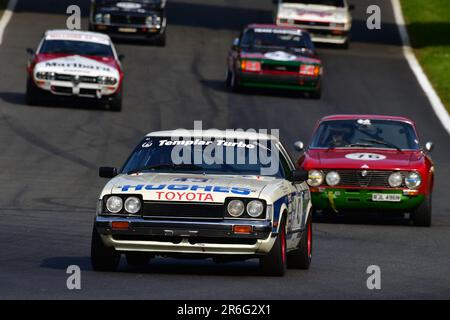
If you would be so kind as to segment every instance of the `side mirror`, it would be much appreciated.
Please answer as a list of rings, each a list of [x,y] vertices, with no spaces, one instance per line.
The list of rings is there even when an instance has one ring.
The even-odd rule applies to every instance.
[[[233,41],[233,47],[235,47],[239,46],[240,40],[239,38],[235,38]]]
[[[118,57],[119,61],[123,61],[125,59],[125,55],[123,54],[119,54]]]
[[[434,148],[434,146],[433,142],[426,142],[425,144],[425,148],[426,152],[431,153]]]
[[[299,152],[305,151],[304,150],[304,143],[301,141],[296,141],[294,144],[294,149]]]
[[[350,4],[349,7],[349,11],[353,11],[355,9],[355,5],[354,4]]]
[[[299,169],[295,169],[297,170],[292,171],[292,175],[289,179],[293,182],[303,182],[308,180],[308,178],[309,174],[307,170]]]
[[[117,176],[117,169],[114,167],[100,167],[99,170],[99,176],[103,178],[112,178],[116,176]]]
[[[34,55],[34,50],[30,48],[26,48],[26,50],[27,54],[32,55]]]

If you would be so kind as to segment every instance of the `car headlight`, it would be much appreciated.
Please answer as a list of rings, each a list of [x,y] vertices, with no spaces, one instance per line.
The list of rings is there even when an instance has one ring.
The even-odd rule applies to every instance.
[[[100,76],[98,77],[97,78],[97,82],[98,84],[109,85],[115,85],[117,83],[117,79],[113,77]]]
[[[102,23],[103,21],[103,15],[101,13],[97,13],[96,15],[95,13],[95,22],[98,23]]]
[[[264,205],[261,201],[257,200],[251,200],[247,205],[247,211],[248,215],[254,218],[258,217],[259,216],[263,213],[264,209]]]
[[[419,173],[415,172],[411,172],[406,176],[405,181],[406,186],[411,189],[415,189],[419,187],[421,183],[421,177]]]
[[[234,217],[238,217],[242,215],[244,213],[245,207],[244,202],[240,200],[233,200],[229,202],[227,206],[227,210],[230,215]]]
[[[309,173],[307,183],[311,186],[315,187],[320,186],[323,182],[324,176],[322,172],[318,170],[310,170]]]
[[[110,14],[107,14],[103,15],[103,21],[105,24],[109,24],[111,21],[111,16]]]
[[[127,212],[131,214],[135,214],[139,212],[141,208],[141,202],[139,198],[135,197],[130,197],[125,200],[124,207]]]
[[[325,179],[326,179],[326,183],[330,186],[335,186],[339,184],[340,180],[340,176],[338,172],[334,171],[329,171],[331,172],[328,172]]]
[[[109,212],[114,213],[118,213],[122,210],[123,206],[123,201],[121,197],[115,196],[111,196],[113,197],[109,197],[107,201],[106,199],[106,210],[107,208]]]
[[[53,72],[37,72],[36,74],[36,78],[46,80],[54,80],[56,76],[57,75]]]
[[[403,179],[401,173],[397,172],[394,172],[389,176],[388,181],[389,185],[394,188],[400,187],[402,185]]]

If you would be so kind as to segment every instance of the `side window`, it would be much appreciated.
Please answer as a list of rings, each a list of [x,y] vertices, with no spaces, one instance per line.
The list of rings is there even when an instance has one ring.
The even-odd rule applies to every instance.
[[[285,157],[284,153],[281,153],[280,151],[280,164],[283,170],[284,176],[284,178],[291,176],[292,172],[292,170],[286,158]]]

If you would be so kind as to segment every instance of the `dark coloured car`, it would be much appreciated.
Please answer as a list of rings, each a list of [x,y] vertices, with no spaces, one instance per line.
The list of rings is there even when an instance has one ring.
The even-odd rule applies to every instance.
[[[253,24],[247,26],[235,40],[228,56],[227,76],[226,83],[234,92],[242,87],[276,88],[305,91],[309,92],[312,97],[317,99],[321,97],[322,62],[318,57],[309,33],[299,28],[270,25]]]
[[[89,26],[90,30],[107,33],[113,37],[149,40],[157,45],[164,46],[166,42],[166,15],[165,10],[166,4],[166,0],[135,0],[131,1],[125,0],[93,0],[91,6]]]

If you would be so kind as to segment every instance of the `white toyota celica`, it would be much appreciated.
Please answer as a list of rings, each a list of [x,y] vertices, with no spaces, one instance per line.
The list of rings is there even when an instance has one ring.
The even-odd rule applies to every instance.
[[[212,134],[207,131],[186,131],[182,133],[171,131],[150,133],[140,142],[121,169],[102,167],[99,171],[100,177],[111,178],[100,193],[92,237],[91,259],[95,270],[115,270],[118,266],[120,255],[124,253],[130,266],[145,266],[151,257],[157,256],[212,258],[218,262],[259,258],[262,270],[267,274],[283,275],[287,266],[303,269],[309,268],[312,252],[312,227],[310,193],[306,182],[307,172],[296,170],[293,162],[279,140],[268,134],[216,131]]]

